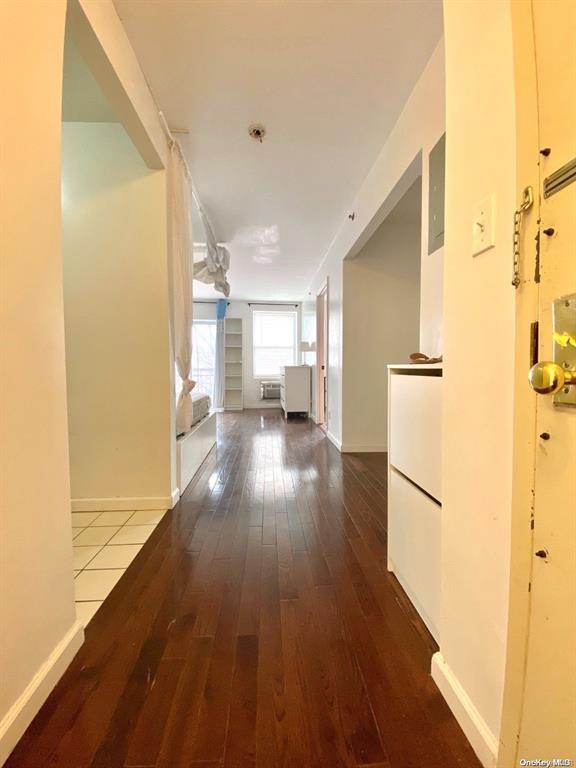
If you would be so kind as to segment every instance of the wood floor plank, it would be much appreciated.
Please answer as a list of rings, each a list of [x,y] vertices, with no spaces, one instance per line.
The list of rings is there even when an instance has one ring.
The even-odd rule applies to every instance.
[[[319,621],[318,608],[323,598],[322,592],[314,587],[306,553],[299,553],[296,557],[295,568],[299,598],[297,602],[297,614],[299,622],[298,643],[307,685],[307,707],[309,711],[311,729],[319,757],[319,765],[328,768],[349,768],[357,764],[339,722],[339,716],[335,674],[335,669],[331,662],[331,657],[326,651],[329,646],[328,636],[331,631],[331,626]]]
[[[122,695],[117,700],[111,720],[91,763],[91,768],[115,768],[124,763],[135,724],[134,714],[141,712],[159,668],[168,637],[166,630],[173,620],[174,606],[172,595],[166,593],[155,619],[145,640],[136,661],[127,677]]]
[[[341,619],[339,615],[333,586],[317,590],[315,602],[315,617],[318,624],[327,628],[328,636],[329,657],[334,676],[338,706],[339,724],[349,749],[358,765],[387,762],[387,758],[353,649],[341,629]]]
[[[289,768],[298,768],[303,765],[320,765],[320,758],[312,731],[312,708],[302,654],[302,646],[299,640],[300,628],[300,620],[297,600],[282,600],[281,605],[281,618],[287,729],[287,744],[285,756],[285,765]]]
[[[275,528],[278,556],[278,562],[280,586],[280,595],[282,600],[292,599],[296,598],[298,593],[294,581],[294,574],[293,555],[290,538],[287,514],[280,514],[276,516]]]
[[[168,658],[161,661],[138,716],[134,730],[128,746],[127,756],[124,765],[128,768],[135,766],[139,768],[156,766],[163,737],[173,701],[184,665],[184,660],[180,658]]]
[[[259,632],[260,610],[260,580],[262,549],[262,527],[250,526],[249,531],[248,547],[243,581],[237,633],[239,636],[248,635],[257,636]]]
[[[191,592],[185,596],[179,604],[177,614],[171,621],[167,628],[167,633],[166,642],[163,654],[163,659],[185,659],[188,654],[201,604],[205,594],[202,592]]]
[[[202,636],[215,637],[227,583],[230,561],[226,559],[215,559],[209,576],[207,588],[200,601],[196,615],[196,619],[193,630],[193,636]]]
[[[224,768],[251,768],[255,766],[256,756],[257,683],[258,663],[258,637],[254,635],[241,635],[237,638],[234,677],[232,683],[231,702],[225,750]]]
[[[260,590],[261,612],[260,617],[257,720],[256,727],[256,768],[272,768],[285,765],[288,746],[286,714],[285,682],[284,675],[278,561],[277,548],[271,545],[263,547]]]
[[[239,527],[235,540],[233,557],[230,567],[218,624],[215,632],[213,651],[199,715],[196,737],[192,746],[190,757],[194,760],[219,760],[223,758],[226,733],[228,728],[228,718],[235,659],[238,618],[241,599],[241,588],[244,571],[248,540],[249,525]]]
[[[218,442],[177,505],[161,522],[86,630],[86,642],[8,760],[5,768],[426,768],[479,768],[479,763],[430,676],[430,659],[437,646],[386,564],[386,467],[384,454],[341,455],[311,422],[301,419],[286,420],[274,409],[217,415]]]
[[[190,753],[198,728],[198,718],[208,674],[213,648],[213,638],[200,637],[193,640],[188,657],[177,686],[156,765],[160,768],[188,768],[190,762]]]

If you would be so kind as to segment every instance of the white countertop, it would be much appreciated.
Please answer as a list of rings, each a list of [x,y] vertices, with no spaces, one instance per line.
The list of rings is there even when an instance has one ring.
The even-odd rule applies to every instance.
[[[408,363],[394,364],[388,364],[387,367],[388,369],[403,370],[425,370],[429,369],[434,370],[443,370],[443,364],[441,361],[440,363],[426,364],[412,364]]]

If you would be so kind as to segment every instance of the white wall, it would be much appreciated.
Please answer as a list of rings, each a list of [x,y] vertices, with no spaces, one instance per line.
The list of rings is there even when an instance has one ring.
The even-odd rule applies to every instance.
[[[72,499],[74,509],[107,508],[167,508],[171,506],[170,448],[171,434],[171,405],[166,215],[166,172],[149,170],[119,123],[67,123],[63,124],[62,175],[65,325]]]
[[[505,664],[510,544],[514,354],[514,290],[510,284],[512,257],[510,233],[515,202],[515,103],[510,5],[499,0],[472,1],[446,0],[444,6],[446,49],[447,120],[446,223],[444,298],[445,364],[444,369],[442,563],[441,662],[435,674],[486,765],[491,763],[499,736]],[[474,258],[471,253],[473,207],[491,192],[496,196],[496,247]]]
[[[2,295],[0,328],[2,354],[0,358],[1,421],[0,614],[0,765],[7,756],[82,641],[83,633],[75,618],[70,513],[60,226],[60,124],[62,68],[66,3],[62,0],[55,2],[6,0],[0,4],[0,24],[2,115],[0,122],[1,168],[0,242]]]
[[[260,400],[260,385],[259,380],[254,378],[253,373],[252,310],[248,301],[240,301],[230,300],[226,316],[228,318],[241,318],[243,322],[243,384],[244,408],[253,408],[280,407],[278,402],[268,402]],[[216,303],[210,303],[194,302],[194,318],[199,319],[216,319]],[[272,302],[260,308],[296,309],[297,313],[297,336],[299,341],[301,334],[301,308],[299,304],[295,307],[284,303],[276,304]]]
[[[408,360],[410,353],[417,351],[419,339],[421,218],[421,180],[417,179],[396,207],[355,257],[344,261],[343,314],[342,451],[387,451],[387,364]]]
[[[308,299],[314,297],[327,278],[329,283],[329,300],[328,433],[338,445],[342,442],[342,274],[344,257],[355,255],[369,239],[399,199],[393,193],[401,195],[420,173],[420,163],[415,162],[421,152],[423,160],[422,166],[426,169],[428,154],[445,131],[444,72],[444,45],[440,42],[417,83],[382,150],[349,209],[356,213],[353,222],[346,217],[310,287]],[[434,355],[441,346],[441,310],[442,300],[439,288],[438,272],[433,267],[439,268],[442,260],[441,248],[431,259],[423,258],[421,322],[427,325],[421,329],[422,351]],[[427,228],[428,190],[427,175],[423,175],[422,191],[423,211],[423,230]],[[428,332],[428,324],[437,330]],[[401,179],[406,185],[401,189]],[[430,279],[431,270],[435,276]]]

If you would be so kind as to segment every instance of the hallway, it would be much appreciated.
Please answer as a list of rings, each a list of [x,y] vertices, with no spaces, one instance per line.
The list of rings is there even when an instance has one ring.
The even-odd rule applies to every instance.
[[[86,642],[6,764],[10,768],[110,768],[156,766],[163,768],[234,766],[241,768],[370,766],[374,768],[447,768],[479,766],[477,759],[428,673],[435,644],[393,577],[386,572],[385,471],[384,454],[341,455],[310,421],[284,422],[277,410],[219,415],[218,444],[176,508],[164,518],[87,629]]]

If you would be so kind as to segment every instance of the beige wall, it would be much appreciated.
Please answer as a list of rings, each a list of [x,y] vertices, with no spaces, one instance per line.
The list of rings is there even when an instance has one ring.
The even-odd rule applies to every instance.
[[[60,122],[62,66],[66,2],[3,0],[0,6],[2,64],[0,82],[2,96],[0,172],[1,335],[1,398],[0,631],[0,764],[4,759],[83,639],[81,628],[75,624],[70,517],[60,226]]]
[[[444,46],[442,40],[436,48],[407,102],[397,122],[350,208],[356,213],[353,222],[347,218],[335,238],[310,287],[308,299],[313,299],[327,279],[329,283],[328,404],[328,435],[338,445],[342,444],[342,374],[343,260],[359,252],[398,201],[402,182],[405,190],[427,167],[428,154],[445,131],[444,78]],[[431,354],[441,349],[442,300],[437,271],[431,278],[434,266],[441,268],[442,254],[441,248],[432,258],[424,257],[422,268],[422,322],[430,325],[430,333],[427,327],[421,329],[422,351]],[[427,174],[422,187],[423,211],[427,212],[428,202]],[[312,323],[305,326],[306,339],[310,340]],[[308,361],[314,365],[314,355],[307,355]],[[427,227],[427,218],[423,218],[423,228]]]
[[[498,0],[473,1],[445,0],[447,117],[446,222],[444,304],[445,365],[444,369],[442,563],[441,651],[447,695],[485,764],[491,764],[499,735],[505,663],[510,544],[514,351],[514,291],[510,283],[512,260],[511,229],[515,200],[515,126],[512,36],[509,3]],[[492,192],[496,197],[496,247],[473,258],[471,251],[474,206]]]
[[[343,300],[344,312],[343,320],[342,451],[387,451],[387,444],[388,364],[407,360],[410,353],[417,351],[419,338],[421,213],[421,182],[419,178],[354,259],[344,260]]]
[[[120,123],[64,123],[63,128],[62,179],[65,319],[72,499],[75,508],[145,508],[170,506],[171,372],[169,341],[165,171],[149,171]]]

